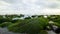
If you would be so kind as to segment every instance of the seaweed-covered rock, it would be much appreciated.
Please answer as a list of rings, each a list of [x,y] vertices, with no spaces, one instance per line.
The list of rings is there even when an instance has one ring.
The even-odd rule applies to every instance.
[[[37,34],[42,30],[43,30],[44,27],[48,25],[48,19],[42,18],[44,17],[39,17],[41,18],[32,19],[28,19],[22,20],[16,23],[9,26],[8,28],[10,31],[22,33],[34,34],[38,33]]]
[[[10,22],[5,22],[1,24],[0,23],[0,27],[7,27],[13,23]]]

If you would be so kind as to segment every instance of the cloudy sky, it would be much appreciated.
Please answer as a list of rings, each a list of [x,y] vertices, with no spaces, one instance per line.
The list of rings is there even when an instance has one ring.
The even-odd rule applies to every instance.
[[[32,14],[30,15],[39,14],[37,15],[42,14],[44,14],[42,15],[47,14],[56,14],[54,15],[60,14],[60,0],[0,0],[0,15],[3,14],[3,15],[6,14]]]

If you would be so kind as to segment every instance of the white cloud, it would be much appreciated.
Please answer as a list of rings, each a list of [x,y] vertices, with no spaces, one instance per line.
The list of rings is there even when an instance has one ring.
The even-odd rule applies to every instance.
[[[13,13],[18,14],[22,13],[25,14],[59,14],[60,12],[60,1],[54,0],[1,0],[0,3],[0,14],[4,13],[5,14],[15,14]]]
[[[8,8],[7,7],[7,6],[11,5],[3,1],[0,1],[0,9]]]

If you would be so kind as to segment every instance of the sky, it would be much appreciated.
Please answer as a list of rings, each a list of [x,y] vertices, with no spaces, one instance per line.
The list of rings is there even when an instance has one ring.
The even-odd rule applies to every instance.
[[[0,0],[0,15],[11,14],[22,14],[35,15],[60,15],[60,0]]]

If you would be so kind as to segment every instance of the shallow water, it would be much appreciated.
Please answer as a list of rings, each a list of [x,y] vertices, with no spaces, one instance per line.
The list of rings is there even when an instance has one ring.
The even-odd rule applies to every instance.
[[[14,33],[7,30],[9,29],[5,28],[0,28],[0,34],[21,34],[19,33]],[[48,34],[56,34],[52,31],[48,31]]]
[[[52,31],[48,31],[48,34],[57,34]]]
[[[7,28],[0,28],[0,34],[19,34],[21,33],[17,33],[9,32]]]

